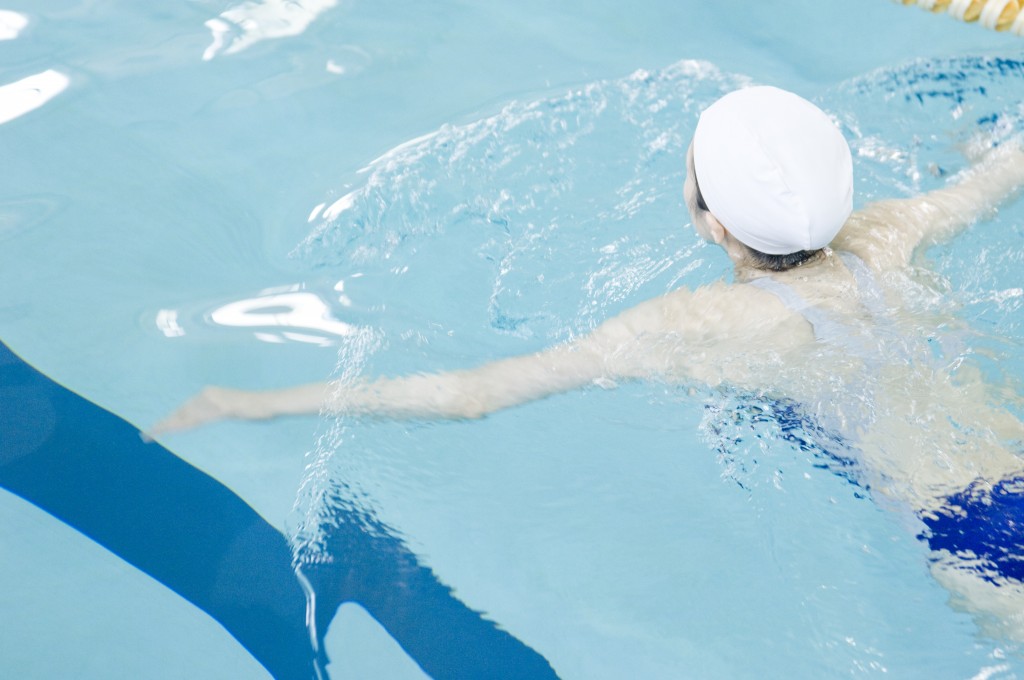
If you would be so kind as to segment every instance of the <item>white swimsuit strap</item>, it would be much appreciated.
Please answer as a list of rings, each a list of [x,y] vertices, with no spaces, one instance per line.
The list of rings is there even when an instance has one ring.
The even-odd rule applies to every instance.
[[[865,262],[852,252],[838,252],[840,258],[853,275],[859,292],[861,301],[876,320],[888,316],[887,305],[881,288],[874,274]]]
[[[810,304],[791,287],[770,277],[766,276],[749,282],[754,286],[773,294],[788,308],[801,316],[812,326],[816,339],[824,343],[844,349],[868,361],[872,359],[874,353],[864,337],[858,334],[850,332],[850,328],[833,314]]]

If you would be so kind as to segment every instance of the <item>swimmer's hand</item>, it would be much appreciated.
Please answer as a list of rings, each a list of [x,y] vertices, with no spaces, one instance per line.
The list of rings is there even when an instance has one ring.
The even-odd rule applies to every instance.
[[[315,383],[282,389],[253,391],[215,386],[206,387],[142,435],[144,440],[150,440],[157,436],[178,432],[225,420],[264,420],[286,415],[306,415],[319,413],[328,390],[327,383]]]
[[[269,418],[274,415],[262,393],[215,386],[208,386],[192,397],[170,414],[156,424],[147,432],[143,434],[143,439],[151,441],[154,437],[186,430],[223,420],[234,419],[257,420]]]

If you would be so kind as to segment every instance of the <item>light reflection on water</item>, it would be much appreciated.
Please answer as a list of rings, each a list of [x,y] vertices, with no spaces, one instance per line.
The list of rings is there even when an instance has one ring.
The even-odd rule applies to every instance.
[[[0,124],[6,123],[30,112],[42,106],[65,90],[71,82],[68,76],[56,70],[50,69],[1,86],[0,87]]]
[[[218,18],[208,20],[205,24],[212,32],[212,42],[202,55],[203,60],[209,61],[220,54],[229,55],[238,53],[268,39],[277,39],[297,36],[304,32],[316,19],[319,15],[337,5],[337,0],[247,0],[223,11]]]
[[[69,87],[70,79],[65,73],[52,69],[47,70],[0,86],[0,124],[4,124],[36,109],[42,106]],[[16,12],[0,9],[0,41],[15,40],[29,24],[28,17]]]
[[[24,15],[8,10],[0,10],[0,41],[5,40],[12,40],[18,37],[21,32],[29,23],[28,18]]]
[[[194,311],[189,322],[181,319],[179,310],[166,309],[156,312],[155,324],[165,337],[172,338],[182,337],[197,330],[208,331],[210,327],[225,329],[249,329],[256,340],[276,344],[294,342],[326,347],[338,344],[339,339],[349,337],[357,332],[356,326],[337,318],[335,309],[352,307],[352,300],[345,294],[344,280],[340,280],[333,287],[335,294],[332,301],[325,300],[321,295],[296,285],[267,290],[254,297],[222,303],[211,309]],[[207,321],[205,325],[194,320],[199,314]]]

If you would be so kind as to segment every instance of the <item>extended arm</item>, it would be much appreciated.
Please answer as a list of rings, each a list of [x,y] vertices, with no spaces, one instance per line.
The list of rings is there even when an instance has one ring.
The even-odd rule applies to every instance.
[[[346,383],[318,383],[276,390],[248,391],[217,387],[206,388],[153,428],[151,434],[162,434],[224,419],[263,419],[291,415],[327,413],[418,419],[476,419],[489,413],[603,381],[659,377],[716,384],[724,380],[742,381],[749,367],[794,342],[788,322],[806,334],[805,321],[787,312],[774,296],[751,286],[716,283],[693,291],[681,289],[637,305],[608,320],[587,335],[537,353],[498,360],[473,369]]]
[[[604,376],[605,362],[593,334],[576,341],[555,346],[541,352],[494,361],[474,369],[382,379],[348,386],[340,385],[328,391],[323,403],[326,410],[336,414],[375,415],[392,418],[462,419],[477,418],[496,411],[588,385]]]
[[[962,177],[954,184],[913,198],[885,200],[870,204],[852,216],[833,243],[838,248],[855,252],[879,269],[901,267],[907,264],[918,247],[948,240],[975,220],[996,208],[1024,185],[1024,151],[1019,140],[1013,140],[991,151],[976,165],[963,173]]]
[[[220,387],[207,387],[154,427],[150,433],[154,435],[181,430],[224,419],[258,420],[291,415],[315,414],[325,411],[330,413],[416,419],[455,419],[478,418],[495,411],[587,385],[605,376],[609,334],[607,322],[601,329],[574,341],[558,345],[540,352],[496,361],[474,369],[379,379],[371,382],[341,383],[317,383],[275,390],[251,391]]]

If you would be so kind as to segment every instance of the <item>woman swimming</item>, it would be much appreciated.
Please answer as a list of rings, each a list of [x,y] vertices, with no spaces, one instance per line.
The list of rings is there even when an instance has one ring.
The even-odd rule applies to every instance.
[[[700,236],[722,247],[735,266],[735,283],[716,282],[693,290],[679,289],[631,308],[585,335],[535,354],[496,361],[474,369],[335,385],[320,383],[279,390],[250,392],[209,386],[152,430],[161,434],[225,418],[257,419],[322,412],[394,418],[474,418],[560,392],[627,379],[699,383],[776,400],[780,413],[794,406],[823,429],[840,435],[844,451],[828,454],[853,461],[857,481],[871,489],[877,500],[905,508],[920,520],[921,534],[932,550],[934,575],[993,631],[1024,639],[1024,556],[1018,521],[1024,523],[1024,461],[1017,452],[1024,425],[1002,404],[977,371],[939,347],[951,319],[920,310],[907,293],[918,289],[910,263],[917,249],[952,237],[1024,185],[1024,151],[1018,143],[1000,145],[952,185],[915,198],[881,201],[852,213],[853,172],[849,146],[827,115],[808,101],[774,87],[753,87],[728,94],[702,113],[688,152],[684,193],[693,224]]]

